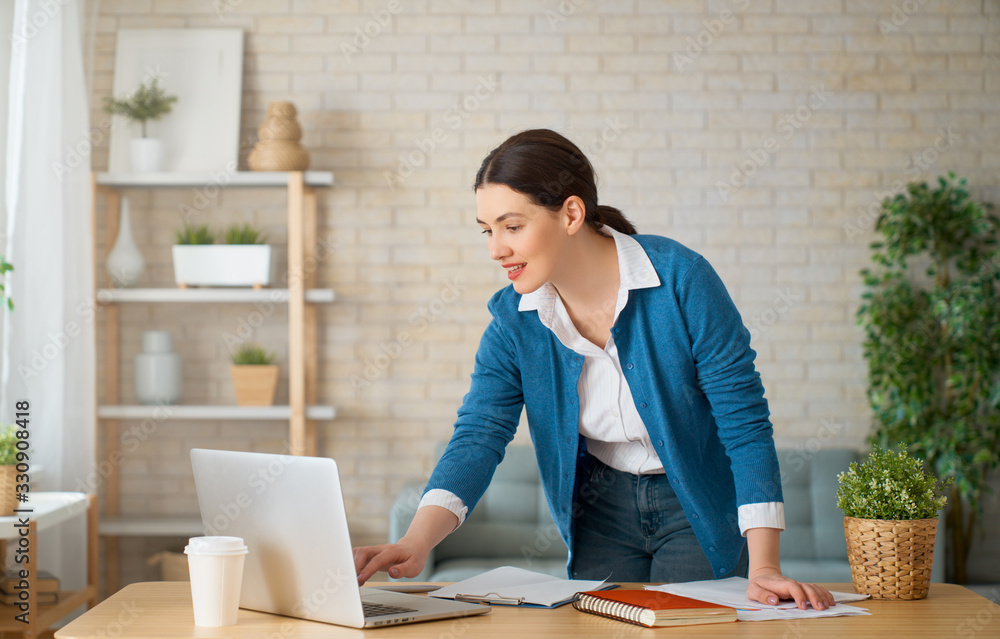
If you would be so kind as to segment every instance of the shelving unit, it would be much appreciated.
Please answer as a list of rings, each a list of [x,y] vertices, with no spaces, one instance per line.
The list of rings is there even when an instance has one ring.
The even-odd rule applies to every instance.
[[[15,606],[0,605],[0,635],[20,633],[23,639],[34,639],[44,632],[53,624],[83,605],[91,608],[97,604],[98,557],[97,540],[97,509],[96,496],[82,493],[56,492],[32,493],[24,508],[33,512],[21,514],[29,518],[28,546],[31,550],[31,565],[22,565],[29,570],[28,583],[28,625],[13,618],[20,612]],[[87,518],[87,583],[82,589],[60,592],[58,603],[42,605],[37,603],[37,586],[38,560],[45,552],[44,548],[39,548],[38,533],[61,524],[86,512]],[[0,565],[6,566],[6,546],[9,541],[16,546],[21,533],[17,527],[18,516],[0,517]]]
[[[316,454],[316,421],[336,418],[335,407],[317,404],[316,304],[334,302],[334,290],[315,288],[315,272],[304,267],[315,262],[316,232],[316,188],[333,186],[332,172],[218,172],[198,173],[93,174],[92,226],[95,258],[95,281],[107,281],[106,287],[97,290],[97,302],[101,307],[106,321],[103,338],[105,357],[105,397],[98,403],[97,418],[103,429],[105,445],[101,459],[120,458],[120,421],[152,418],[162,420],[288,420],[289,452],[298,455]],[[122,191],[132,189],[152,190],[173,188],[216,189],[251,188],[284,188],[287,192],[288,259],[287,264],[288,288],[157,288],[113,289],[109,278],[96,273],[98,196],[104,196],[108,251],[117,237]],[[121,405],[119,394],[119,307],[124,304],[231,304],[258,302],[288,305],[289,348],[289,405],[281,406],[248,407],[217,405]],[[119,536],[185,536],[202,534],[200,520],[189,518],[121,516],[117,464],[111,464],[111,471],[105,480],[104,510],[98,532],[106,541],[108,591],[118,590],[119,556]]]

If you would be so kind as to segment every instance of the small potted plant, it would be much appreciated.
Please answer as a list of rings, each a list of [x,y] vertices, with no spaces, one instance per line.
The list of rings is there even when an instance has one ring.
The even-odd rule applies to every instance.
[[[147,137],[147,121],[158,120],[164,115],[170,112],[173,104],[177,101],[177,96],[168,95],[159,85],[159,79],[154,77],[148,83],[144,82],[129,96],[119,99],[111,97],[106,98],[104,109],[110,114],[123,116],[131,122],[141,124],[141,137],[130,140],[130,164],[134,172],[156,172],[162,170],[164,153],[162,139]]]
[[[268,406],[273,405],[278,379],[278,366],[272,363],[276,357],[272,354],[268,353],[258,345],[250,343],[244,343],[231,356],[232,365],[231,369],[238,405],[243,406]]]
[[[239,271],[244,282],[255,288],[260,288],[270,283],[271,260],[271,248],[265,241],[267,237],[265,233],[250,224],[246,223],[241,225],[236,223],[225,230],[224,237],[226,247],[227,261],[239,265]]]
[[[215,237],[206,225],[198,226],[185,225],[177,234],[173,254],[175,280],[181,288],[191,285],[206,286],[251,286],[258,289],[270,284],[271,259],[271,247],[263,243],[266,238],[265,234],[249,224],[235,224],[224,232],[225,245],[214,245]]]
[[[845,514],[844,525],[853,584],[858,593],[885,599],[920,599],[926,597],[929,587],[939,512],[948,500],[939,494],[951,479],[943,483],[923,468],[923,460],[909,456],[905,446],[901,445],[898,451],[875,448],[863,463],[852,462],[848,471],[838,475],[837,505]]]
[[[19,482],[16,481],[17,469],[17,463],[25,461],[26,451],[18,451],[17,446],[18,439],[16,435],[18,428],[13,425],[5,425],[0,428],[0,516],[12,516],[18,504],[16,486]]]

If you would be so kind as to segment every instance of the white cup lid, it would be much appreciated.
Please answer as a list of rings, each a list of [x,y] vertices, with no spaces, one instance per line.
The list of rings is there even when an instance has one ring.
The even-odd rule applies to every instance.
[[[189,543],[184,550],[184,554],[209,555],[236,555],[247,554],[248,550],[242,538],[229,536],[204,536],[189,538]]]

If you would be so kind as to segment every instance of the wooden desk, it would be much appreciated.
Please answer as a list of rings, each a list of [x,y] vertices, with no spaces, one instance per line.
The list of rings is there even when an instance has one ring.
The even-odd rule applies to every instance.
[[[228,638],[253,639],[324,639],[350,637],[454,639],[465,636],[479,638],[588,637],[748,637],[796,639],[859,637],[963,637],[988,639],[1000,636],[1000,607],[963,587],[950,584],[932,584],[928,598],[916,601],[869,601],[858,604],[868,608],[872,616],[840,617],[790,621],[738,622],[669,629],[651,629],[576,611],[570,604],[556,609],[534,609],[497,606],[487,615],[365,630],[360,630],[278,616],[240,609],[237,626],[221,628],[201,628],[194,626],[190,589],[188,582],[149,582],[130,585],[55,633],[56,639],[94,639],[112,637],[143,639]],[[849,584],[826,584],[829,589],[852,592]]]

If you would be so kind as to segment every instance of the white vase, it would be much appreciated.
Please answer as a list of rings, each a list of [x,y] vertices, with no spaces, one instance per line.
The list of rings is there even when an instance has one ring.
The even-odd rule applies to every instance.
[[[142,351],[134,357],[134,384],[136,399],[143,404],[175,404],[180,397],[182,385],[182,367],[180,355],[172,351],[172,335],[167,331],[145,331],[142,336]]]
[[[132,235],[130,223],[130,214],[128,198],[123,197],[121,201],[118,233],[116,241],[106,260],[106,267],[115,286],[120,287],[129,287],[138,282],[144,271],[144,259]]]
[[[147,138],[141,137],[131,139],[129,148],[130,154],[130,163],[132,171],[137,173],[158,172],[163,170],[164,150],[164,145],[162,140],[155,138]]]

